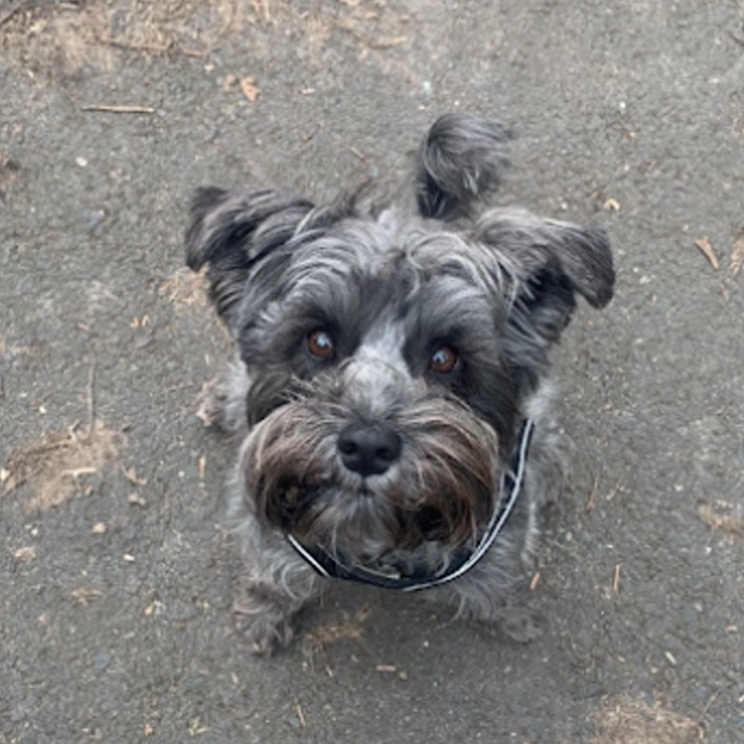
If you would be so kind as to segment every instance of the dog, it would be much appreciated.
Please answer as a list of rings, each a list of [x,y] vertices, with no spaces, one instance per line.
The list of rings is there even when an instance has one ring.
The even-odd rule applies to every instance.
[[[206,265],[210,299],[232,338],[233,354],[203,391],[199,414],[207,425],[240,436],[238,461],[229,478],[229,521],[241,547],[243,567],[234,605],[235,620],[255,652],[267,654],[291,642],[298,612],[337,577],[420,594],[455,607],[457,615],[524,641],[540,633],[541,621],[523,600],[534,563],[542,507],[559,497],[565,469],[564,446],[550,403],[555,396],[548,353],[570,321],[579,294],[597,309],[611,301],[615,276],[608,238],[601,230],[491,205],[507,163],[508,131],[499,124],[467,114],[448,114],[435,121],[415,153],[405,195],[384,199],[363,188],[320,205],[289,190],[197,190],[186,235],[186,264],[196,272]]]

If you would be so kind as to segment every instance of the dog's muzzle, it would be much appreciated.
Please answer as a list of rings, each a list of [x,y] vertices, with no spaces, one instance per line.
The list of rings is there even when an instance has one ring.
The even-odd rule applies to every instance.
[[[503,495],[500,506],[496,509],[474,549],[464,548],[458,551],[444,573],[434,575],[424,572],[418,572],[408,575],[379,572],[347,563],[342,555],[329,553],[320,546],[305,546],[290,533],[285,534],[287,541],[308,564],[324,577],[344,579],[409,592],[436,587],[458,578],[475,566],[491,547],[512,513],[522,488],[527,458],[534,428],[534,422],[526,419],[521,426],[516,447],[511,459],[509,471],[503,475],[501,490]]]

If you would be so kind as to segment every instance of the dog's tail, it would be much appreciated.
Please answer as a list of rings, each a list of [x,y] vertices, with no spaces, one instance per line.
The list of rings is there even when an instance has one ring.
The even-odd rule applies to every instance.
[[[470,216],[483,201],[499,187],[502,174],[508,163],[505,153],[505,144],[511,138],[508,130],[500,124],[470,115],[452,113],[443,116],[436,121],[425,136],[417,153],[415,177],[419,212],[425,217],[447,220]]]

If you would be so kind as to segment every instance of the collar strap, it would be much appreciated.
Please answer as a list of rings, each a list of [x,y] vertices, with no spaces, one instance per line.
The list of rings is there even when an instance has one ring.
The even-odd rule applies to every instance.
[[[473,567],[490,548],[508,520],[518,499],[523,484],[527,458],[535,423],[526,419],[521,427],[516,448],[510,463],[510,469],[503,477],[501,492],[506,495],[501,505],[494,513],[477,546],[472,550],[464,549],[459,552],[445,574],[438,576],[419,572],[409,576],[393,576],[344,563],[342,556],[332,555],[319,546],[308,547],[302,544],[292,535],[288,533],[286,539],[302,558],[321,575],[328,578],[339,578],[409,592],[430,588],[444,584],[463,575]]]

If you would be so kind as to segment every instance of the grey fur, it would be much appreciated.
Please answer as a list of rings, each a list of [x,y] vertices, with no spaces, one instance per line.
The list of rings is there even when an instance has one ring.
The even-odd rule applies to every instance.
[[[198,191],[187,236],[187,260],[192,269],[208,263],[213,302],[235,341],[235,356],[205,389],[199,414],[207,424],[241,435],[243,442],[229,488],[229,517],[244,554],[244,567],[235,607],[236,619],[257,652],[266,653],[290,641],[296,612],[321,592],[325,582],[287,543],[286,533],[344,556],[344,561],[383,572],[444,571],[460,548],[474,544],[502,498],[501,485],[521,422],[528,417],[536,423],[522,493],[504,529],[486,555],[464,577],[421,594],[455,606],[459,615],[503,630],[522,641],[534,636],[539,626],[521,600],[534,559],[540,508],[560,493],[565,460],[551,408],[548,351],[570,320],[577,293],[599,308],[611,299],[614,276],[608,242],[602,231],[540,218],[519,210],[488,210],[485,200],[500,180],[505,132],[500,126],[468,116],[448,115],[434,124],[419,150],[414,179],[420,214],[389,206],[365,207],[353,196],[320,207],[284,191],[240,192],[205,189]],[[392,431],[401,445],[381,473],[359,474],[339,454],[339,435],[351,425]],[[441,370],[432,361],[441,353],[457,362]],[[322,333],[320,352],[310,344],[316,332]]]

